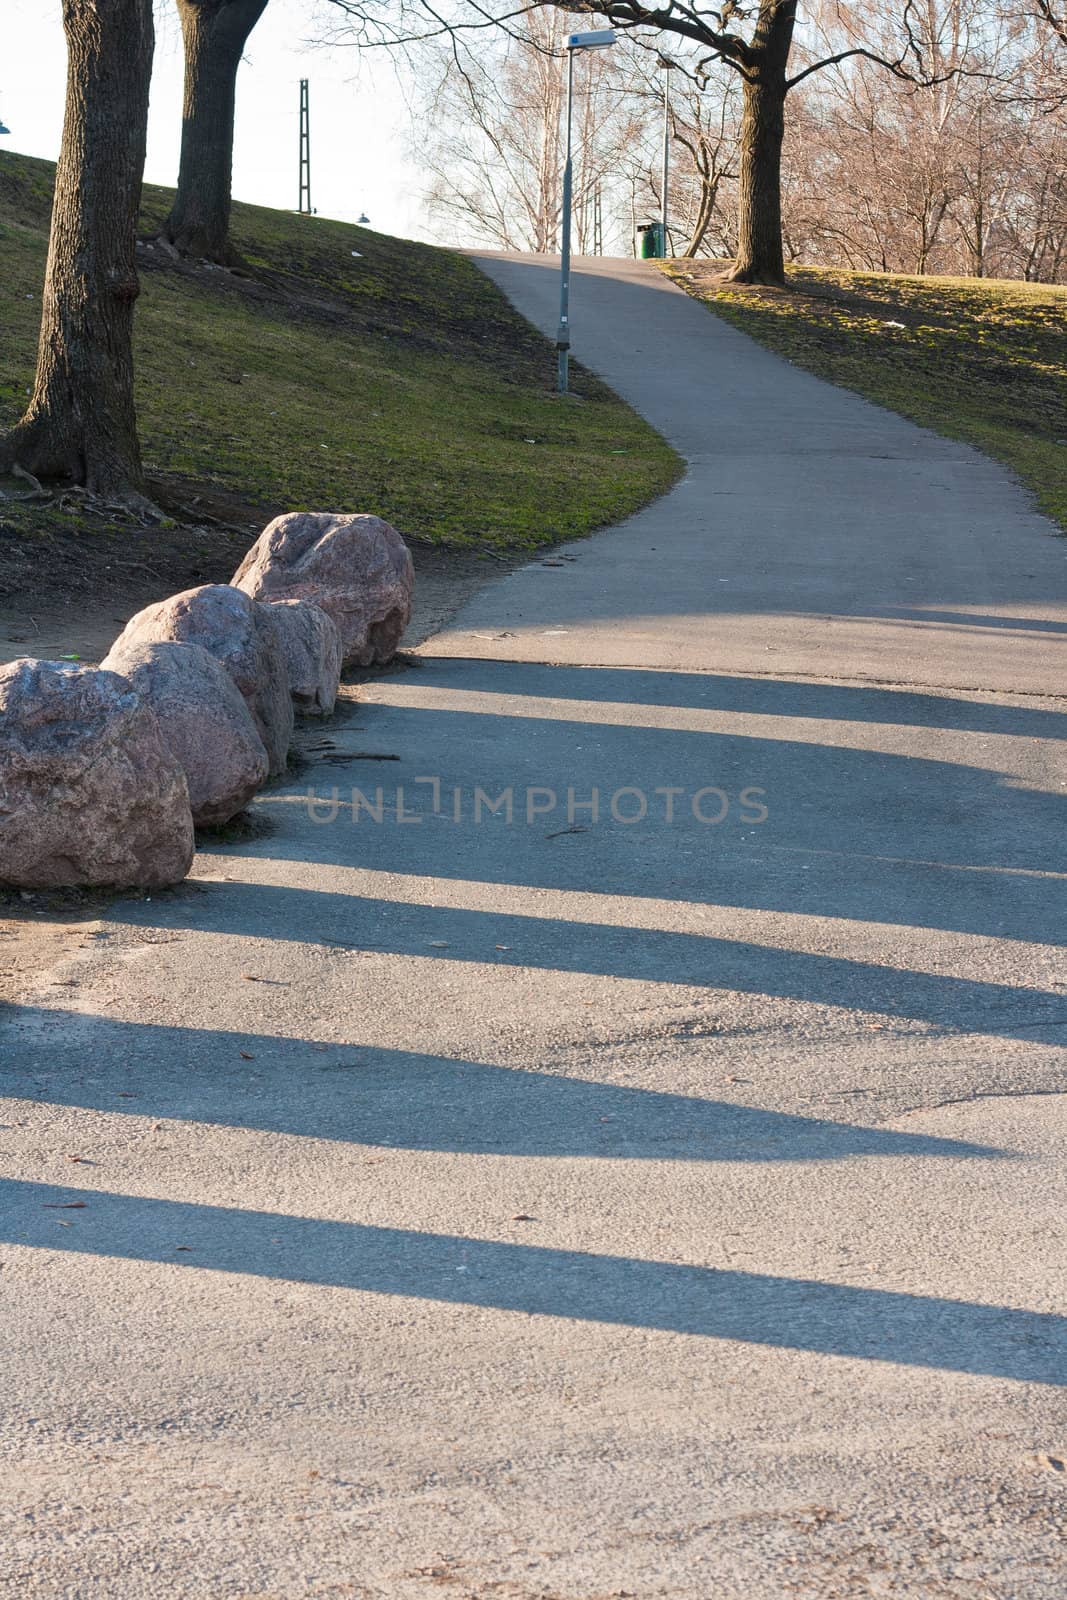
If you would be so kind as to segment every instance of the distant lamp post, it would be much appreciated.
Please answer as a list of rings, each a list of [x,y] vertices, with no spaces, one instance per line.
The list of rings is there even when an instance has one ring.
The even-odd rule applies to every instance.
[[[570,337],[569,310],[569,284],[572,196],[572,118],[574,58],[577,51],[610,47],[616,43],[616,32],[610,28],[571,34],[567,40],[568,69],[567,73],[566,154],[563,178],[561,261],[560,314],[556,346],[558,357],[558,393],[568,393]]]
[[[668,255],[668,201],[669,179],[670,129],[670,76],[673,63],[665,58],[661,58],[661,63],[664,69],[664,113],[662,147],[662,231],[661,250],[664,258]]]

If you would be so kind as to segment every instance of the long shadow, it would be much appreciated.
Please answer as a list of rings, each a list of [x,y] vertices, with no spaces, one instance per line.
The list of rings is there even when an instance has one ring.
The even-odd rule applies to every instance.
[[[1067,943],[1067,862],[1060,842],[1067,833],[1067,784],[1058,789],[1046,766],[1037,766],[1033,785],[982,766],[840,746],[827,727],[826,742],[626,725],[597,719],[601,679],[612,679],[605,698],[628,694],[668,706],[676,696],[658,680],[685,681],[677,699],[730,704],[720,679],[688,675],[480,665],[475,676],[464,663],[440,663],[404,678],[405,690],[430,701],[359,708],[360,730],[336,726],[336,750],[311,751],[304,792],[350,802],[331,825],[313,827],[291,798],[265,800],[282,827],[250,853],[432,877],[579,890],[944,930],[1050,944]],[[770,713],[786,689],[790,718],[804,714],[809,686],[819,710],[821,686],[758,684],[739,704]],[[692,796],[710,784],[729,796],[729,812],[720,826],[703,824],[692,814]],[[648,816],[634,827],[612,819],[611,798],[619,789],[640,790],[648,804]],[[476,784],[492,797],[512,789],[517,813],[512,827],[473,808]],[[372,799],[380,794],[384,826],[373,826],[365,809],[353,827],[352,788]],[[525,798],[532,788],[552,792],[553,808],[526,821]],[[741,794],[755,789],[768,814],[759,825],[747,822]],[[830,686],[823,713],[861,711],[832,697],[864,692]],[[399,790],[418,825],[396,826]],[[515,714],[492,699],[477,707],[479,693],[515,696]],[[681,786],[670,824],[661,786]],[[567,711],[588,685],[587,720]],[[439,814],[433,812],[428,775],[440,781]],[[584,804],[595,788],[601,796],[596,820]],[[432,690],[449,690],[455,699],[434,705]],[[329,820],[329,803],[314,817]]]
[[[396,756],[392,761],[311,762],[302,798],[264,801],[282,826],[249,853],[426,877],[574,890],[927,928],[1057,945],[1067,942],[1067,877],[1061,841],[1067,834],[1067,793],[1019,787],[983,769],[808,743],[394,705],[374,711],[372,753]],[[692,797],[711,784],[730,800],[721,825],[702,824],[692,813]],[[639,790],[648,804],[647,817],[633,826],[611,816],[611,798],[620,790]],[[512,822],[475,807],[475,784],[494,799],[507,788],[515,795]],[[753,789],[767,810],[764,822],[747,822],[742,795]],[[352,817],[352,790],[380,805],[380,824],[364,809]],[[526,800],[533,789],[552,796],[551,810],[531,815]],[[340,729],[333,737],[357,752],[369,737]],[[681,790],[670,824],[659,785]],[[440,780],[440,806],[435,816],[429,775]],[[586,803],[595,788],[601,797],[595,821]],[[420,821],[397,825],[401,789],[404,815]],[[713,797],[703,805],[714,816],[722,803]]]
[[[386,783],[382,790],[383,826],[370,824],[364,811],[353,824],[349,786],[335,787],[343,805],[333,822],[299,834],[275,834],[253,849],[263,859],[304,861],[381,872],[403,878],[448,880],[689,903],[706,909],[708,931],[717,932],[717,911],[781,912],[896,927],[901,942],[916,928],[1059,946],[1067,945],[1067,877],[1017,869],[900,859],[891,852],[859,854],[837,830],[827,830],[824,844],[790,844],[771,819],[754,840],[735,825],[698,832],[691,825],[659,830],[615,825],[610,818],[570,828],[565,810],[529,830],[519,818],[510,828],[485,816],[474,826],[469,812],[458,828],[447,818],[396,827],[397,785]],[[333,772],[326,778],[311,777],[311,810],[329,816],[335,789]],[[411,790],[402,783],[405,812],[411,807]],[[363,792],[373,800],[376,788],[363,779]],[[268,815],[277,816],[279,803],[267,801]]]
[[[908,970],[892,966],[696,934],[393,901],[384,899],[266,885],[230,883],[196,900],[195,917],[198,930],[386,952],[425,959],[579,973],[769,996],[914,1019],[956,1032],[984,1032],[1048,1043],[1067,1044],[1067,994]],[[123,909],[123,920],[132,925],[160,925],[155,905],[133,904]]]
[[[1057,1386],[1067,1382],[1067,1318],[1049,1313],[801,1279],[498,1242],[343,1222],[6,1181],[0,1184],[0,1236],[11,1244],[111,1258],[159,1263],[521,1313],[681,1333],[700,1337]],[[57,1214],[71,1224],[57,1229]],[[80,1203],[84,1209],[56,1211]]]
[[[413,1150],[638,1160],[809,1162],[872,1156],[1010,1159],[1010,1152],[974,1143],[773,1111],[722,1101],[393,1050],[320,1044],[314,1041],[209,1029],[175,1029],[29,1008],[13,1015],[5,1040],[11,1068],[0,1078],[0,1092],[52,1104]]]
[[[1045,618],[1030,618],[1007,615],[985,615],[974,612],[890,606],[873,606],[869,614],[878,619],[893,619],[954,625],[964,628],[983,628],[1007,631],[1054,633],[1067,633],[1067,622]]]
[[[609,667],[595,668],[419,656],[416,683],[430,687],[461,687],[478,692],[688,709],[721,710],[751,714],[917,727],[1059,739],[1067,738],[1067,713],[1031,704],[1006,706],[966,697],[896,688],[833,684],[772,678]],[[1067,630],[1067,624],[1042,625]],[[1056,686],[1050,673],[1050,690]]]

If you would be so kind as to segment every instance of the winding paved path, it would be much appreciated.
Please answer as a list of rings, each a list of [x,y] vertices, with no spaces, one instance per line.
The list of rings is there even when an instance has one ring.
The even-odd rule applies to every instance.
[[[369,684],[294,789],[261,797],[272,833],[201,856],[194,879],[176,895],[116,906],[49,986],[0,1027],[7,1093],[1,1109],[0,1286],[6,1325],[2,1593],[27,1597],[475,1596],[480,1600],[781,1600],[784,1596],[1063,1600],[1067,1430],[1063,1215],[1067,1193],[1065,885],[1067,546],[997,466],[792,369],[715,319],[645,267],[582,263],[574,289],[575,348],[677,443],[691,465],[681,486],[627,524],[492,584],[404,671]],[[551,328],[555,284],[550,262],[485,262],[527,315]],[[358,784],[383,821],[303,804],[309,782],[320,796]]]

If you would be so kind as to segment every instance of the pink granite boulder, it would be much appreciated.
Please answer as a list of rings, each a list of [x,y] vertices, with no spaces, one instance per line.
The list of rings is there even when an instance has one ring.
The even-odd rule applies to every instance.
[[[167,749],[155,715],[127,680],[111,672],[25,658],[0,666],[0,883],[22,889],[85,887],[155,888],[178,883],[190,869],[194,850],[193,825],[185,776],[176,757]]]
[[[155,714],[165,743],[185,772],[194,824],[199,825],[223,824],[244,809],[267,779],[269,768],[267,753],[244,698],[220,662],[199,645],[166,641],[132,641],[114,645],[101,668],[124,676]]]
[[[333,711],[340,678],[342,655],[341,639],[336,624],[318,605],[306,600],[289,599],[261,603],[261,613],[268,626],[275,628],[288,670],[290,690],[296,711],[308,716],[329,716]]]
[[[246,593],[229,585],[205,585],[179,593],[136,614],[127,624],[111,651],[126,650],[130,645],[166,641],[199,645],[223,665],[245,700],[268,755],[270,774],[284,772],[293,730],[293,712],[285,661],[276,632],[261,621],[259,609]]]
[[[251,548],[231,581],[257,600],[304,599],[319,605],[334,621],[341,635],[344,664],[368,665],[392,659],[410,617],[415,574],[410,553],[395,528],[375,516],[322,513],[289,513],[272,521]]]

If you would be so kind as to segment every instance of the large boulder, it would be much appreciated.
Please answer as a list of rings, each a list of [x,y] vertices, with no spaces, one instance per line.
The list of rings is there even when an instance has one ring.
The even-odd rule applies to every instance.
[[[293,712],[285,662],[277,634],[260,618],[260,609],[246,593],[229,585],[205,585],[179,593],[134,615],[112,647],[114,651],[138,644],[167,641],[199,645],[223,665],[245,700],[267,752],[271,775],[284,772],[293,731]]]
[[[118,641],[101,666],[126,678],[157,717],[164,741],[185,772],[194,824],[200,825],[223,824],[244,809],[269,776],[268,754],[243,697],[221,663],[199,645],[166,641]]]
[[[335,623],[318,605],[306,600],[289,599],[261,603],[261,616],[277,633],[288,671],[290,691],[297,711],[309,716],[329,716],[333,711],[341,673],[342,651],[340,633]]]
[[[113,886],[154,888],[178,883],[190,869],[194,850],[193,825],[185,776],[177,759],[166,747],[156,717],[128,681],[111,672],[25,658],[0,666],[0,883],[22,889]]]
[[[304,599],[319,605],[335,622],[341,635],[344,664],[368,665],[392,659],[410,617],[415,574],[410,553],[397,531],[377,516],[323,513],[290,513],[273,520],[254,543],[231,581],[257,600]]]

